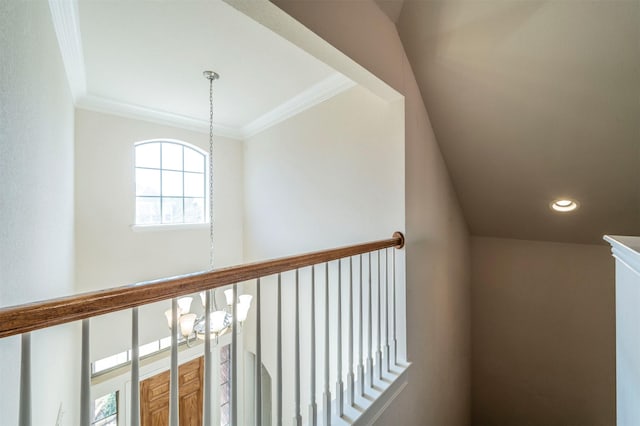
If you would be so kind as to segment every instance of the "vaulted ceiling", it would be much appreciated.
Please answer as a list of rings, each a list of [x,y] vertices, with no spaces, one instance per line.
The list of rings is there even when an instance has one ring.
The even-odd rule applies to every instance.
[[[640,235],[640,1],[558,1],[448,0],[412,1],[378,0],[396,24],[420,87],[436,135],[472,234],[484,236],[583,243],[600,243],[603,234]],[[551,211],[549,204],[559,197],[571,197],[580,203],[578,211],[561,214]]]

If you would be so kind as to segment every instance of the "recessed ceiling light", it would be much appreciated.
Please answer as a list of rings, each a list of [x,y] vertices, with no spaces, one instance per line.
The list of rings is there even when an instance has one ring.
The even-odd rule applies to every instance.
[[[554,211],[561,212],[570,212],[575,210],[578,208],[578,204],[576,201],[569,199],[558,199],[551,203],[551,207]]]

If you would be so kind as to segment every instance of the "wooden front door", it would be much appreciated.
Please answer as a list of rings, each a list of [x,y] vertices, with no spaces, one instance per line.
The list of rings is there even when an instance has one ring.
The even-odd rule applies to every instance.
[[[179,426],[202,426],[203,396],[202,390],[203,372],[203,358],[201,357],[179,366]],[[170,373],[167,371],[140,382],[140,403],[141,425],[146,426],[169,426],[169,418],[170,378]]]

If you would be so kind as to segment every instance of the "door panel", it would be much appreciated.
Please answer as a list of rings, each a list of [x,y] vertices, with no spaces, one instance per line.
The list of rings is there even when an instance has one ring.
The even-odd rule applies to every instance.
[[[202,393],[203,367],[203,358],[201,357],[179,366],[179,420],[180,426],[202,426],[202,409],[203,397]],[[170,372],[166,371],[141,382],[140,387],[141,421],[142,426],[169,426]]]

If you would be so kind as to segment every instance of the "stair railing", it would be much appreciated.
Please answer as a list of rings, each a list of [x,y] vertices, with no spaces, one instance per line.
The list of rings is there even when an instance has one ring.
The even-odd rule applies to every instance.
[[[301,376],[301,334],[309,337],[309,400],[306,425],[356,424],[358,414],[371,400],[370,390],[380,391],[382,382],[390,383],[397,374],[393,369],[407,362],[398,356],[399,340],[404,334],[398,331],[397,292],[395,250],[404,248],[404,234],[395,231],[392,238],[338,248],[134,284],[0,309],[0,339],[21,334],[21,348],[19,426],[31,426],[31,332],[75,321],[82,321],[82,342],[80,414],[80,425],[87,426],[91,424],[90,318],[131,308],[132,318],[131,407],[129,425],[140,425],[139,385],[140,381],[138,307],[156,302],[172,300],[172,328],[169,425],[178,426],[178,298],[200,292],[207,292],[205,311],[208,319],[212,305],[209,291],[230,285],[237,300],[237,283],[253,281],[256,285],[255,388],[255,426],[262,426],[261,402],[262,328],[265,320],[261,314],[262,279],[277,276],[277,334],[275,414],[276,424],[281,425],[286,416],[283,412],[283,386],[294,386],[293,425],[302,425]],[[283,322],[282,317],[283,273],[295,271],[293,285],[294,299],[293,349],[293,383],[283,384]],[[310,300],[304,305],[310,309],[310,329],[308,334],[300,330],[300,270],[310,268]],[[237,384],[232,381],[230,425],[243,424],[238,415]],[[330,265],[337,270],[337,288],[334,301],[336,318],[330,317]],[[237,377],[237,326],[231,329],[232,378]],[[324,365],[318,365],[316,354],[318,324],[322,323],[323,331]],[[214,369],[206,349],[211,347],[211,332],[204,335],[205,342],[204,373],[206,378]],[[211,398],[205,396],[203,417],[206,424],[211,422]],[[331,393],[330,372],[332,353],[335,358],[335,394]],[[323,306],[317,306],[316,287],[324,293]],[[335,351],[332,351],[330,335],[332,329],[337,336]],[[316,393],[316,379],[322,379],[322,397]],[[232,309],[232,324],[236,324],[236,304]],[[211,384],[205,379],[204,392],[210,392]],[[344,358],[349,359],[345,370],[342,365]],[[324,282],[316,282],[321,274]],[[349,298],[343,303],[343,293]],[[318,399],[323,409],[318,410]]]

